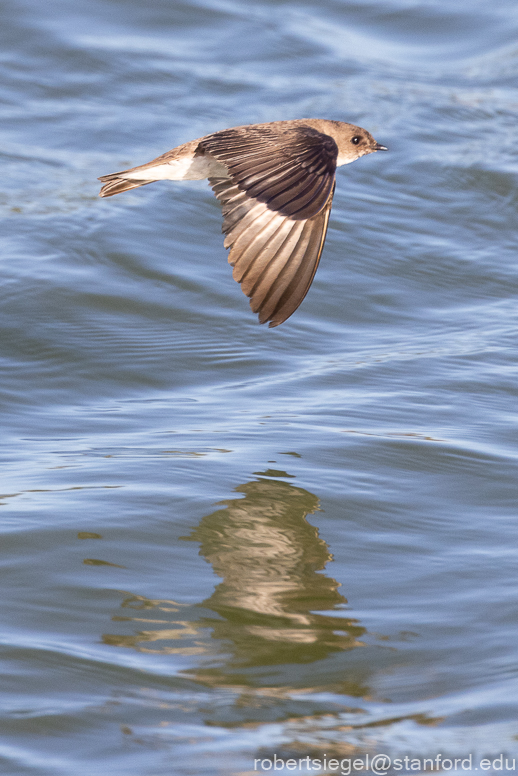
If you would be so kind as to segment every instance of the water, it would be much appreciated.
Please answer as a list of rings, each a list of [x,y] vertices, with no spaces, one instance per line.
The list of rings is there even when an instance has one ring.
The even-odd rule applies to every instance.
[[[252,774],[256,758],[403,757],[480,757],[518,756],[517,604],[517,427],[516,108],[518,8],[513,0],[343,1],[207,0],[143,3],[130,0],[19,2],[4,3],[0,27],[1,284],[0,327],[2,426],[2,710],[1,767],[8,776]],[[274,330],[258,326],[226,262],[219,207],[205,183],[152,185],[108,200],[98,199],[97,176],[146,161],[181,142],[227,126],[305,116],[335,118],[363,125],[391,150],[340,169],[324,258],[309,295],[291,320]]]

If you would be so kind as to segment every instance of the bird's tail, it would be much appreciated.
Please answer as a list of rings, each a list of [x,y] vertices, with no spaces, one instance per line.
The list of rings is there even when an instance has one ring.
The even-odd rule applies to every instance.
[[[130,180],[120,177],[118,173],[108,174],[97,179],[104,183],[99,193],[99,197],[107,197],[154,182],[153,180]]]

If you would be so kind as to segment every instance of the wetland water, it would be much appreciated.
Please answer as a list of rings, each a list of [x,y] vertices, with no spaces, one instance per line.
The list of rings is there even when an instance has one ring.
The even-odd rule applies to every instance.
[[[7,0],[0,14],[1,273],[0,278],[2,617],[0,770],[10,776],[188,776],[252,774],[256,757],[390,757],[518,757],[518,622],[517,213],[518,6],[514,0],[415,0],[217,1],[58,0],[49,4]],[[391,150],[340,168],[325,252],[310,293],[293,317],[276,330],[259,327],[230,271],[222,243],[220,208],[206,183],[159,183],[106,200],[98,199],[97,176],[147,161],[177,144],[227,126],[308,116],[346,120],[363,126]]]

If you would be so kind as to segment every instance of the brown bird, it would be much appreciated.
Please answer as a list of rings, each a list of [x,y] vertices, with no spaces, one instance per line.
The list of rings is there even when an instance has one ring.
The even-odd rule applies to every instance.
[[[244,126],[219,131],[176,147],[146,164],[98,178],[104,183],[99,196],[106,197],[159,180],[194,180],[206,178],[222,205],[224,244],[230,250],[228,261],[233,267],[233,276],[250,300],[251,310],[259,315],[259,322],[274,327],[284,322],[299,306],[310,288],[324,245],[335,186],[336,167],[352,162],[364,155],[387,148],[375,141],[368,131],[352,124],[322,119],[301,119]]]

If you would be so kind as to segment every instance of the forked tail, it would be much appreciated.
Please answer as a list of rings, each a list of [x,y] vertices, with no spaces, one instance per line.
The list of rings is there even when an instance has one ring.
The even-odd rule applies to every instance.
[[[98,180],[104,183],[99,193],[99,197],[107,197],[154,182],[151,180],[130,180],[119,177],[117,173],[101,176]]]

